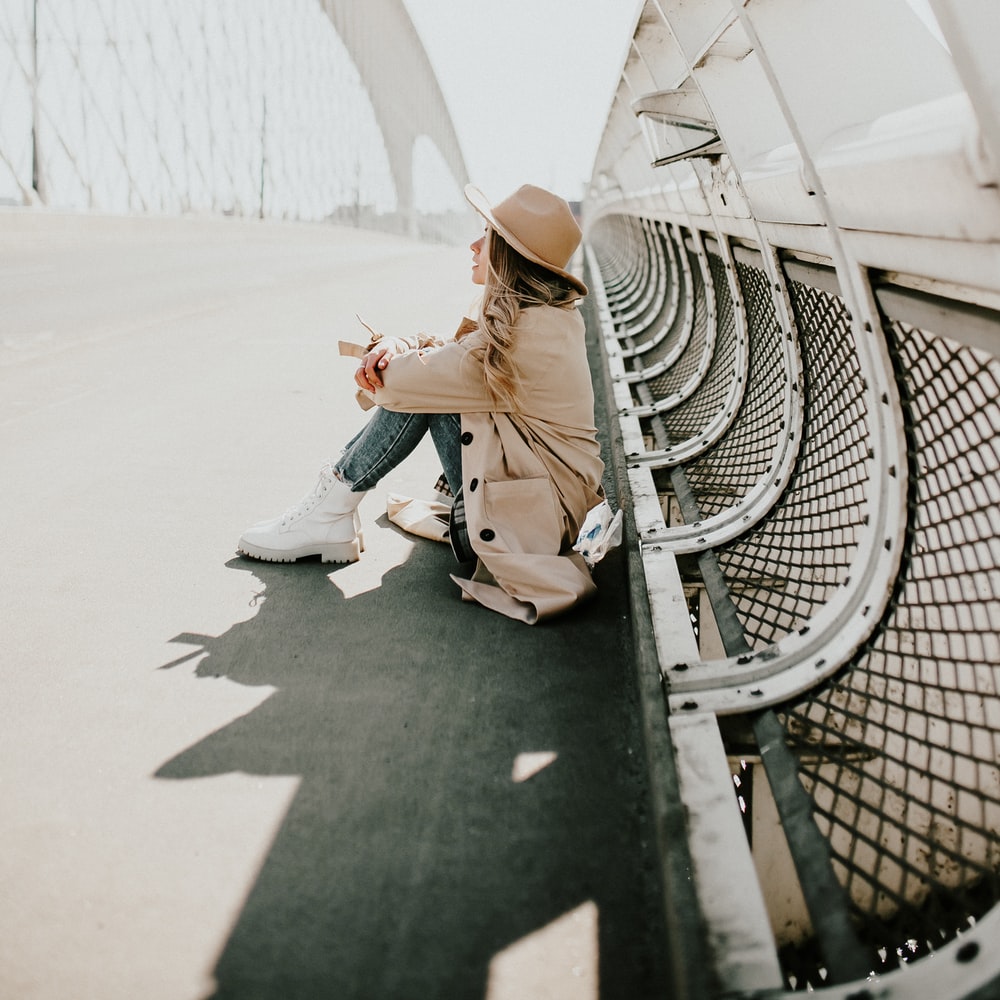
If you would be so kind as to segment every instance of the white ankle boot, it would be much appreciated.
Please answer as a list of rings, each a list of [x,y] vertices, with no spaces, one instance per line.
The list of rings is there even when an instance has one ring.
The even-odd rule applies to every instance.
[[[255,525],[247,530],[239,540],[238,550],[248,556],[272,562],[290,562],[305,556],[320,555],[323,562],[348,563],[357,561],[364,546],[357,508],[365,492],[354,492],[334,475],[332,465],[328,464],[321,470],[318,482],[313,491],[279,517]]]

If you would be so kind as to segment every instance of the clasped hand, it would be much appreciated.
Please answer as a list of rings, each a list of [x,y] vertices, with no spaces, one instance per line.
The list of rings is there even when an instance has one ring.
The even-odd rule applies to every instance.
[[[397,352],[390,346],[379,344],[361,358],[361,363],[354,376],[356,384],[362,389],[368,391],[374,391],[383,387],[382,373],[388,365]]]

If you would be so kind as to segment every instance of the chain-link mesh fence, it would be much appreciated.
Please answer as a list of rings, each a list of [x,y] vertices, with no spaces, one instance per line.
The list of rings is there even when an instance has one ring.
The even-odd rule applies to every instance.
[[[687,282],[694,333],[677,370],[629,383],[635,403],[661,398],[697,368],[708,318],[717,325],[711,364],[684,408],[696,414],[699,398],[717,398],[719,383],[743,377],[731,350],[734,314],[741,316],[749,333],[748,385],[726,434],[680,466],[700,517],[718,516],[773,474],[776,439],[784,436],[795,457],[787,483],[749,530],[721,542],[708,530],[701,547],[717,561],[746,646],[758,653],[775,648],[789,635],[810,631],[842,589],[860,585],[864,547],[872,544],[881,475],[906,483],[905,524],[888,525],[902,549],[885,613],[858,632],[845,666],[801,695],[775,706],[849,905],[853,923],[876,973],[928,954],[962,933],[1000,901],[1000,404],[1000,364],[993,355],[894,315],[890,296],[882,320],[883,349],[864,356],[832,268],[788,259],[768,276],[760,254],[743,247],[730,280],[718,254],[706,252],[707,284],[695,253],[688,268],[675,268],[670,280]],[[679,422],[673,408],[642,419],[651,474],[664,511],[675,509],[676,474],[657,455],[661,437],[697,440],[708,415]],[[633,220],[621,223],[609,216],[591,234],[600,268],[614,281],[641,274],[627,253],[647,254]],[[813,938],[782,948],[786,982],[799,989],[823,986],[824,962]],[[872,399],[892,412],[891,422],[905,444],[900,467],[881,468]],[[969,304],[940,298],[923,305],[927,317],[945,316],[959,333]],[[1000,315],[978,308],[975,323],[1000,335]],[[689,589],[702,586],[697,562],[680,561]],[[783,403],[790,384],[800,393],[801,407],[792,421]],[[753,808],[746,765],[738,773],[745,807]],[[645,359],[625,358],[629,372],[640,371]],[[852,641],[839,629],[827,642]],[[633,322],[632,340],[648,335]],[[696,618],[704,606],[694,599],[690,609]],[[670,539],[669,523],[657,538]]]

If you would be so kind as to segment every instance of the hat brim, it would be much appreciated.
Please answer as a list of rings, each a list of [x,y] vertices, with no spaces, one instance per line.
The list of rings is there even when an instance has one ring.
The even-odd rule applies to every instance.
[[[494,217],[491,204],[482,191],[469,183],[464,189],[464,195],[472,207],[494,229],[522,256],[545,269],[566,279],[582,296],[586,296],[589,290],[586,284],[567,270],[557,267],[541,258],[521,243],[519,239]]]

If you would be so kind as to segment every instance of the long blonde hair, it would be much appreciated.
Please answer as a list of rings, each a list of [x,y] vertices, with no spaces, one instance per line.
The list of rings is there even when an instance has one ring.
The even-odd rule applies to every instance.
[[[515,326],[522,310],[534,306],[547,305],[571,309],[581,294],[564,278],[527,259],[511,247],[496,230],[489,227],[487,243],[487,275],[479,315],[479,327],[487,342],[475,350],[481,359],[487,389],[496,402],[512,407],[516,407],[518,392],[517,377],[511,354]]]

